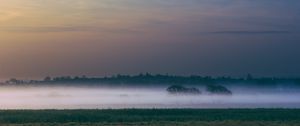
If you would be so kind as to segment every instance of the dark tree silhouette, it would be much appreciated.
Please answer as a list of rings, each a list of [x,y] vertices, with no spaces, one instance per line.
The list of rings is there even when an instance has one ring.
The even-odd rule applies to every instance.
[[[188,88],[178,85],[175,85],[171,86],[168,88],[167,89],[168,92],[172,94],[201,94],[201,91],[199,89],[195,88]]]
[[[223,86],[219,85],[207,85],[206,90],[207,91],[212,94],[225,95],[232,95],[232,92],[230,90]]]

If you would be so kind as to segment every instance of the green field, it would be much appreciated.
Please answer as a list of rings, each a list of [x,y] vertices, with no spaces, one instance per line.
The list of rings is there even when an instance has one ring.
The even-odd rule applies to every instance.
[[[123,110],[4,110],[0,111],[0,126],[19,126],[23,125],[32,126],[49,126],[53,125],[78,126],[100,125],[111,126],[138,126],[142,125],[157,126],[300,126],[300,109],[125,109]]]

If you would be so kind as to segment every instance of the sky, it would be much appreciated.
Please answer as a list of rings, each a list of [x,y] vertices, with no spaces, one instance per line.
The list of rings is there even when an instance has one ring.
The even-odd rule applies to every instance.
[[[258,76],[269,76],[300,77],[300,0],[294,0],[162,0],[0,0],[0,78],[16,77],[21,78],[37,78],[47,76],[78,75],[99,76],[107,76],[115,74],[135,74],[147,72],[164,74],[189,75],[193,74],[219,76],[243,76],[249,73]]]

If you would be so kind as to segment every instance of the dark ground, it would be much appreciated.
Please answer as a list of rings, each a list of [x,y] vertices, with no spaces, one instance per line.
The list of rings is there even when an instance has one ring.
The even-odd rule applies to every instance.
[[[153,126],[300,126],[300,109],[125,109],[121,110],[0,110],[0,126],[20,126],[24,125],[31,126],[55,126],[59,125],[72,126],[89,126],[96,125],[103,126],[101,125],[114,126],[138,126],[142,125]]]

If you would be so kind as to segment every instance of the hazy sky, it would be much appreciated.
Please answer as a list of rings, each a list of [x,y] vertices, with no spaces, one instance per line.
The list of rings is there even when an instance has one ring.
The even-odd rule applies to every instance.
[[[87,75],[98,76],[117,74],[134,74],[142,72],[180,74],[223,75],[244,76],[247,72],[260,76],[300,76],[300,0],[294,0],[0,0],[0,78],[16,77],[35,78],[50,75]]]

